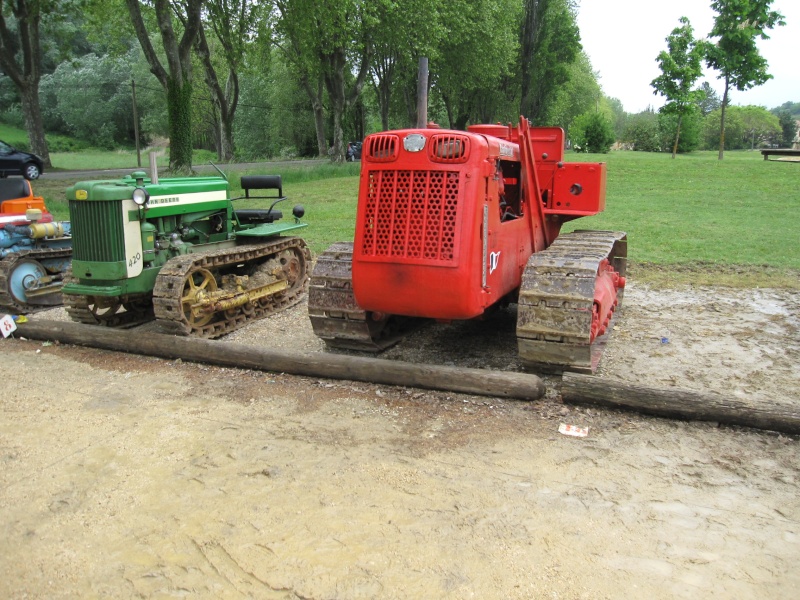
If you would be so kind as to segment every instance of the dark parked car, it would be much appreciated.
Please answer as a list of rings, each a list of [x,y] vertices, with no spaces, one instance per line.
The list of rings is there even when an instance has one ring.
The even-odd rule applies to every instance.
[[[43,171],[43,163],[40,157],[31,153],[20,151],[0,140],[0,178],[4,178],[10,175],[21,175],[25,178],[30,180],[37,179]]]
[[[346,153],[346,157],[347,161],[351,162],[361,159],[362,142],[349,142]]]

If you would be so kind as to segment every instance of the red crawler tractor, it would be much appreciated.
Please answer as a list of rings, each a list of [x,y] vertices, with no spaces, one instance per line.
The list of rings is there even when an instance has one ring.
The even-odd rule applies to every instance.
[[[519,126],[475,125],[466,132],[430,128],[384,132],[368,136],[363,144],[361,176],[354,243],[336,243],[319,257],[309,285],[309,314],[315,333],[330,346],[377,351],[397,342],[414,319],[425,318],[443,321],[478,318],[494,307],[510,302],[518,304],[517,333],[520,357],[525,365],[558,370],[595,371],[599,360],[598,341],[607,330],[625,284],[626,236],[623,232],[581,231],[558,236],[564,222],[601,212],[605,206],[606,163],[563,163],[564,135],[560,128],[534,128],[522,117]]]

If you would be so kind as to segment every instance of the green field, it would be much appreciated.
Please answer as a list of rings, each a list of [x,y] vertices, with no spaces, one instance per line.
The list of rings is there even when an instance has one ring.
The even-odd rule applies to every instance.
[[[640,268],[645,267],[660,279],[673,277],[677,280],[757,286],[772,283],[796,288],[800,285],[800,164],[781,161],[764,161],[758,152],[726,152],[724,161],[717,160],[717,152],[700,152],[671,159],[669,155],[631,152],[617,152],[591,158],[608,162],[607,210],[599,216],[570,223],[571,228],[608,228],[626,230],[629,235],[629,256]],[[704,271],[706,276],[696,279],[696,271]]]
[[[622,230],[628,232],[632,277],[653,283],[689,283],[800,288],[800,163],[762,160],[759,152],[727,152],[723,161],[718,161],[716,152],[702,152],[671,159],[669,154],[616,152],[605,155],[568,155],[569,160],[608,162],[607,209],[600,216],[570,222],[567,228],[596,228]],[[358,181],[358,164],[303,166],[284,169],[284,193],[289,196],[288,204],[303,203],[310,227],[304,233],[314,253],[318,253],[335,241],[352,239]],[[35,190],[44,196],[53,212],[61,218],[68,218],[63,190],[75,181],[40,181],[34,183]],[[230,172],[231,181],[237,182],[242,173]]]

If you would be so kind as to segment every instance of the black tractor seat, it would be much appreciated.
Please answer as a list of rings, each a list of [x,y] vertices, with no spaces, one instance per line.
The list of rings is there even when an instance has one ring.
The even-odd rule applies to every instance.
[[[282,219],[283,215],[281,211],[273,209],[240,209],[235,211],[236,217],[239,222],[243,224],[264,223],[270,223]]]

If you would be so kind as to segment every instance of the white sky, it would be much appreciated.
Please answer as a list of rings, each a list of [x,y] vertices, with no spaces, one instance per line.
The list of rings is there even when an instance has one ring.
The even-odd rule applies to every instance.
[[[679,17],[686,16],[690,21],[696,39],[704,38],[712,28],[715,12],[710,8],[711,0],[670,0],[656,2],[645,0],[580,0],[578,20],[583,47],[590,58],[593,69],[600,74],[600,83],[606,96],[620,99],[627,113],[638,113],[650,106],[657,109],[664,104],[664,98],[653,94],[650,82],[661,73],[655,60],[660,51],[667,49],[666,38],[679,23]],[[768,71],[774,78],[743,93],[733,88],[730,101],[735,105],[757,105],[773,108],[788,101],[800,102],[800,0],[773,0],[772,7],[784,16],[785,26],[775,28],[769,34],[771,39],[758,41],[759,50],[768,62]],[[698,85],[705,80],[722,96],[723,87],[716,71],[706,70]]]

